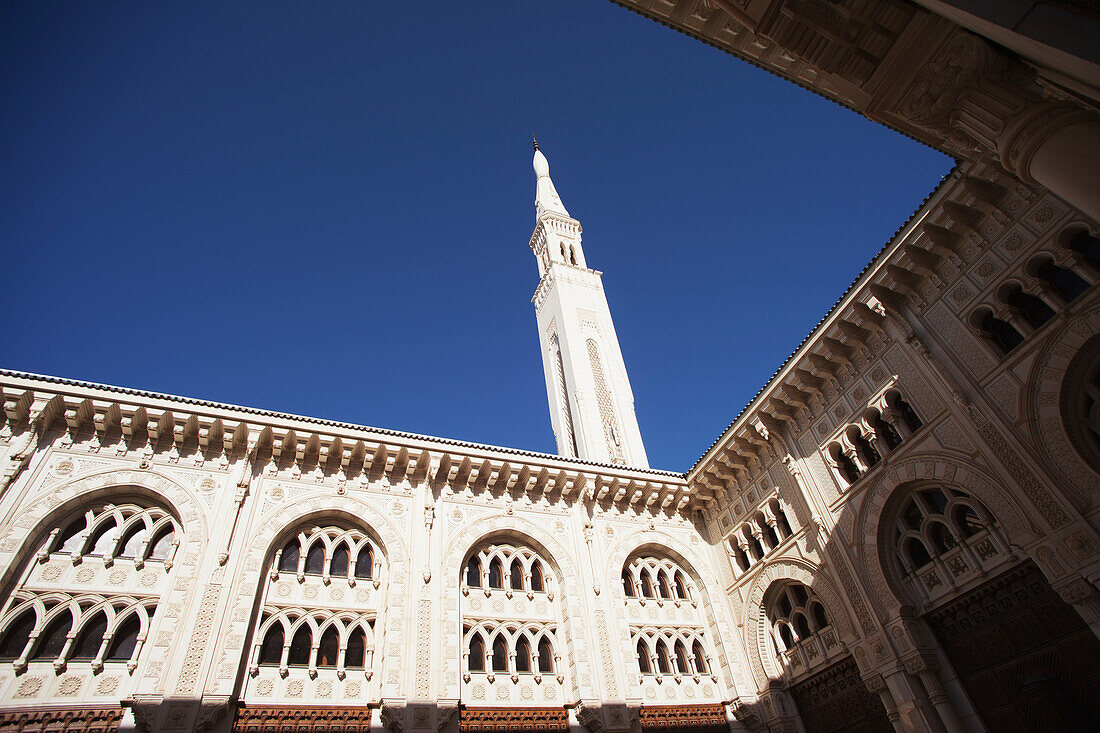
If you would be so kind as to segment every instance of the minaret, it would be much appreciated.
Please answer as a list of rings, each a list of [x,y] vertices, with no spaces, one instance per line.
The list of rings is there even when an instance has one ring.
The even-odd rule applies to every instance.
[[[569,215],[549,175],[549,164],[535,141],[533,166],[536,174],[536,225],[529,244],[538,261],[540,281],[532,301],[536,310],[552,424],[559,454],[597,462],[649,467],[634,410],[634,400],[601,280],[602,273],[587,267],[581,244],[581,223]]]

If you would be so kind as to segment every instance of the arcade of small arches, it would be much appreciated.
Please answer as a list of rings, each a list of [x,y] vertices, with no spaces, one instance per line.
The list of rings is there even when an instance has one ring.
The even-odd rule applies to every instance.
[[[463,636],[465,679],[469,681],[471,673],[504,674],[533,674],[537,682],[542,674],[553,674],[560,664],[560,656],[555,653],[556,626],[552,624],[527,623],[522,625],[513,623],[497,624],[484,621],[474,626],[464,626]]]
[[[272,580],[277,580],[280,573],[285,572],[294,575],[301,583],[308,575],[319,576],[326,585],[333,579],[344,580],[351,586],[355,586],[357,580],[380,582],[382,567],[381,558],[370,538],[362,531],[337,526],[322,528],[313,527],[308,532],[304,529],[287,541],[285,545],[277,551],[273,563]]]
[[[624,593],[627,598],[635,598],[644,603],[646,599],[655,599],[659,603],[665,600],[672,600],[678,604],[682,601],[695,602],[691,583],[683,571],[670,559],[650,556],[635,557],[621,572]]]
[[[636,651],[639,671],[643,676],[651,675],[659,679],[662,675],[673,675],[678,679],[684,676],[691,676],[697,681],[702,676],[711,674],[710,658],[706,652],[701,629],[667,628],[647,628],[631,628],[631,641]]]
[[[1100,278],[1100,240],[1081,224],[1066,227],[1055,240],[1057,244],[1052,251],[1036,254],[1012,277],[1004,281],[994,292],[991,300],[971,311],[969,322],[972,329],[1001,357],[1005,357],[1053,319],[1059,311],[1067,308],[1090,289]]]
[[[547,565],[532,549],[508,544],[484,546],[468,558],[464,576],[463,593],[468,595],[470,588],[481,588],[488,596],[493,589],[533,593],[548,593],[552,599],[553,593],[552,589],[553,577],[546,569]]]
[[[21,672],[33,666],[48,663],[58,675],[74,663],[88,664],[94,675],[115,664],[133,672],[161,597],[155,589],[158,573],[169,573],[182,534],[177,519],[163,508],[150,503],[134,501],[119,504],[97,502],[56,518],[38,549],[23,570],[0,615],[0,660],[10,661],[14,669]],[[74,576],[76,566],[112,568],[118,582],[112,593],[88,592]]]
[[[923,423],[916,411],[896,388],[885,391],[877,402],[866,409],[859,423],[848,426],[838,440],[831,443],[825,451],[829,464],[843,486],[847,487],[857,482],[914,433],[922,427]]]
[[[830,622],[824,604],[814,591],[802,583],[795,581],[779,581],[766,593],[770,600],[766,605],[766,616],[771,626],[773,651],[783,662],[785,668],[795,675],[819,666],[818,662],[828,659],[838,648],[837,635]]]
[[[288,676],[291,667],[305,668],[311,676],[316,676],[318,669],[331,668],[336,670],[338,677],[342,679],[348,671],[361,670],[370,679],[374,652],[374,617],[344,613],[332,615],[301,610],[280,609],[262,616],[257,636],[261,641],[254,649],[250,672],[254,677],[262,666],[276,666],[283,677]]]
[[[791,525],[777,497],[772,497],[748,520],[734,530],[727,539],[739,575],[742,575],[777,550],[793,533]]]

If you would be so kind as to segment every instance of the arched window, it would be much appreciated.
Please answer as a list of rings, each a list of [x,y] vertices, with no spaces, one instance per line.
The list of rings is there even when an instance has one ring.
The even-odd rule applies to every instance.
[[[1085,292],[1089,287],[1088,283],[1073,271],[1062,267],[1047,259],[1033,264],[1032,268],[1037,277],[1044,281],[1067,303],[1071,302]]]
[[[541,563],[535,559],[532,563],[531,590],[537,592],[544,592],[544,578]]]
[[[1100,239],[1092,235],[1088,230],[1083,229],[1073,234],[1072,234],[1067,243],[1069,249],[1081,256],[1087,262],[1094,265],[1100,264]]]
[[[277,665],[281,663],[284,644],[284,631],[283,626],[279,623],[275,623],[268,630],[261,645],[258,663],[265,665]]]
[[[881,458],[877,451],[869,442],[859,429],[852,429],[848,434],[851,441],[864,465],[869,469],[878,464]]]
[[[168,525],[159,530],[153,541],[149,545],[149,550],[147,559],[163,561],[167,559],[171,553],[172,546],[175,542],[176,533],[173,525]]]
[[[335,626],[329,626],[322,635],[320,642],[318,645],[315,662],[316,668],[332,667],[336,667],[339,647],[339,634]]]
[[[36,624],[37,618],[33,609],[28,608],[21,615],[8,625],[0,641],[0,659],[9,660],[21,657],[26,647],[30,635]]]
[[[499,558],[494,558],[490,563],[489,570],[488,584],[490,588],[499,589],[503,589],[503,573],[502,564]]]
[[[508,672],[508,658],[507,647],[503,638],[499,635],[493,643],[492,667],[494,672]]]
[[[344,666],[348,669],[363,669],[365,665],[366,636],[362,628],[356,628],[350,634],[345,652],[345,661]]]
[[[368,542],[359,550],[356,561],[355,577],[358,579],[372,579],[374,560],[372,549]]]
[[[107,619],[104,613],[100,612],[83,626],[69,655],[72,660],[90,660],[97,657],[107,629]]]
[[[622,581],[625,595],[632,598],[636,596],[633,580],[628,569],[624,568],[622,572]]]
[[[281,552],[278,567],[280,572],[296,573],[298,568],[300,553],[299,541],[295,539],[290,541],[286,544]]]
[[[898,447],[901,443],[902,439],[896,428],[887,421],[875,410],[868,422],[879,442],[885,446],[887,450],[892,450]]]
[[[1055,316],[1055,311],[1044,301],[1040,298],[1023,290],[1019,285],[1015,285],[1002,294],[1003,300],[1008,305],[1034,329],[1038,329]]]
[[[641,581],[642,595],[646,598],[654,598],[655,596],[653,586],[650,578],[647,572],[643,572],[641,575]]]
[[[87,525],[87,519],[82,516],[72,521],[60,535],[58,540],[56,552],[66,554],[78,554],[82,533]]]
[[[136,648],[141,626],[140,619],[136,613],[131,613],[125,621],[117,627],[112,635],[111,643],[105,658],[110,661],[129,661],[132,657]]]
[[[1059,402],[1063,428],[1077,452],[1094,470],[1100,471],[1100,336],[1093,336],[1078,351],[1071,360],[1065,372],[1059,397]]]
[[[693,644],[693,655],[696,671],[700,674],[707,674],[708,672],[706,655],[705,655],[702,644],[697,639]]]
[[[310,660],[310,656],[312,649],[312,635],[311,630],[308,624],[303,623],[295,633],[290,644],[287,661],[288,665],[307,666]]]
[[[1009,323],[996,317],[989,309],[975,314],[975,324],[980,333],[991,342],[1004,354],[1008,354],[1024,341],[1023,336]]]
[[[766,596],[771,598],[766,607],[766,615],[772,627],[776,650],[787,660],[795,659],[805,664],[797,668],[803,673],[823,662],[831,652],[840,649],[835,636],[829,624],[824,606],[813,590],[802,584],[794,581],[788,581],[769,590]]]
[[[470,640],[469,653],[469,671],[485,671],[485,648],[483,640],[479,634],[475,634]]]
[[[689,600],[687,589],[682,572],[678,571],[674,575],[676,593],[676,597],[681,600]]]
[[[127,528],[120,543],[120,550],[118,556],[122,558],[133,559],[137,558],[148,536],[148,530],[144,524],[134,524]]]
[[[325,563],[325,549],[323,543],[316,541],[309,548],[306,558],[304,572],[308,574],[320,574],[323,572]]]
[[[852,460],[844,452],[840,445],[835,443],[829,446],[828,452],[837,471],[847,484],[852,484],[859,480],[861,474],[858,468]]]
[[[524,575],[522,565],[518,557],[512,560],[510,568],[510,585],[512,590],[523,590],[524,580],[523,575]]]
[[[676,667],[678,672],[681,674],[690,674],[690,670],[686,648],[684,645],[683,641],[677,640],[675,646]]]
[[[658,668],[661,674],[668,674],[670,671],[670,661],[667,646],[663,640],[658,640],[656,644],[656,653]]]
[[[900,414],[901,418],[910,432],[915,432],[921,428],[923,424],[918,414],[908,401],[907,401],[897,392],[891,392],[887,397],[887,404],[894,409]]]
[[[469,587],[481,587],[481,566],[480,561],[476,556],[472,556],[467,563],[466,582]]]
[[[666,573],[663,571],[658,572],[658,586],[660,597],[663,599],[671,599],[671,592]]]
[[[642,674],[650,674],[652,670],[649,656],[643,639],[638,639],[636,647],[639,667]]]
[[[982,519],[982,515],[989,515],[984,509],[978,510],[978,503],[962,492],[942,487],[936,487],[916,491],[903,503],[896,525],[896,534],[900,549],[910,561],[913,570],[917,570],[931,563],[933,557],[944,554],[957,546],[960,538],[970,538],[989,527],[989,522]]]
[[[550,642],[544,638],[539,643],[538,647],[539,661],[539,671],[543,673],[552,673],[554,669],[553,651]]]
[[[285,543],[272,559],[280,568],[297,575],[299,565],[304,573],[297,580],[268,575],[259,604],[265,610],[256,627],[251,657],[252,663],[241,696],[246,703],[263,697],[262,690],[274,681],[285,677],[302,681],[319,675],[330,680],[344,678],[350,670],[366,670],[371,677],[373,628],[385,611],[385,592],[374,593],[372,587],[353,589],[359,580],[372,580],[374,588],[380,588],[385,575],[385,552],[374,552],[375,545],[366,528],[351,517],[345,519],[305,520]]]
[[[347,577],[349,566],[349,554],[346,545],[342,544],[334,551],[330,565],[329,575],[333,577]]]
[[[49,661],[57,659],[64,647],[67,635],[71,629],[73,619],[71,613],[67,611],[51,621],[39,638],[31,658],[35,660],[45,660]]]
[[[521,635],[516,642],[516,672],[531,672],[531,652],[529,643],[525,636]]]

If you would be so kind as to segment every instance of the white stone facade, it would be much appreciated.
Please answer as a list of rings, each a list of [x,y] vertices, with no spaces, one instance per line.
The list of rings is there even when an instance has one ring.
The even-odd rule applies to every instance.
[[[558,457],[12,372],[0,372],[0,731],[114,731],[440,730],[919,731],[1091,730],[1100,727],[1100,503],[1100,232],[1093,160],[1097,126],[1086,61],[1059,67],[1061,56],[1002,27],[989,32],[1021,50],[1031,67],[922,7],[945,3],[616,0],[895,126],[961,159],[740,415],[684,475],[649,469],[599,271],[587,268],[579,222],[568,214],[536,149],[536,226],[530,242],[541,276],[534,300]]]
[[[902,229],[761,394],[686,475],[441,440],[17,373],[2,376],[0,559],[7,594],[0,615],[0,699],[9,711],[109,710],[151,730],[228,729],[281,714],[334,709],[362,726],[424,731],[460,724],[458,711],[558,711],[574,729],[628,730],[653,712],[718,710],[729,729],[816,729],[796,700],[801,684],[847,663],[897,730],[991,730],[931,628],[938,610],[1002,574],[1033,564],[1086,628],[1098,627],[1096,410],[1080,402],[1095,391],[1100,319],[1095,240],[1080,239],[1096,225],[1048,193],[1013,182],[990,167],[959,166]],[[1050,313],[1014,296],[1018,287],[1047,303]],[[966,233],[953,233],[949,216],[968,223]],[[983,308],[1016,331],[991,326]]]

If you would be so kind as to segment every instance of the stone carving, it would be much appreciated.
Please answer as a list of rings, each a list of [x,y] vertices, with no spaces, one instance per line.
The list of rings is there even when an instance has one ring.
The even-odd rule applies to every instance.
[[[205,653],[207,649],[218,598],[222,587],[215,585],[207,585],[200,601],[192,635],[177,683],[176,688],[176,693],[189,693],[194,690]]]

